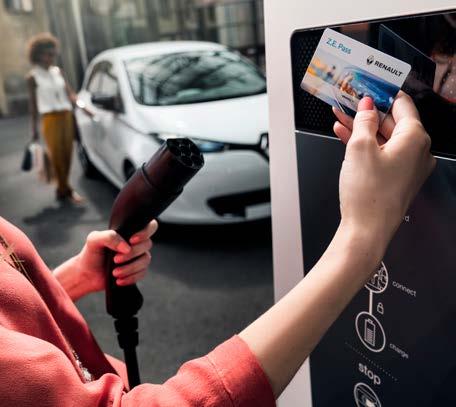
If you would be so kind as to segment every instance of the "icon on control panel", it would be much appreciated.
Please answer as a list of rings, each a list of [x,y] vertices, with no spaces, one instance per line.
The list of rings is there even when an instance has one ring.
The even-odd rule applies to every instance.
[[[363,345],[368,349],[373,352],[377,353],[383,351],[385,347],[386,343],[386,339],[384,330],[379,320],[373,315],[367,312],[362,312],[357,315],[355,323],[356,331],[359,338]]]
[[[378,397],[374,391],[367,385],[363,383],[359,383],[355,385],[354,392],[354,396],[357,407],[381,407],[381,403]]]
[[[368,318],[367,318],[364,323],[364,340],[369,344],[374,347],[375,347],[375,339],[376,327],[372,320]]]
[[[388,276],[388,272],[384,263],[382,262],[378,270],[377,271],[366,284],[365,287],[370,291],[374,293],[382,293],[387,287],[389,279]]]

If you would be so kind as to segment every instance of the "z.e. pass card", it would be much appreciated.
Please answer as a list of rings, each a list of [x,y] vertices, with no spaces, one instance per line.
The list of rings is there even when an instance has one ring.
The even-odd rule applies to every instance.
[[[304,90],[351,116],[355,115],[359,101],[365,96],[372,97],[382,120],[389,110],[395,98],[411,69],[410,65],[400,60],[355,40],[331,29],[326,29],[323,34],[302,81],[301,86]]]

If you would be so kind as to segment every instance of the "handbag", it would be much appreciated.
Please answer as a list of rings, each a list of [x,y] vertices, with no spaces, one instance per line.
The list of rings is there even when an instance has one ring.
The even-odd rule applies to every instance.
[[[23,159],[22,168],[24,171],[33,172],[37,175],[38,178],[46,183],[50,183],[54,180],[54,175],[51,162],[47,152],[46,151],[39,142],[32,142],[27,145],[25,150]]]
[[[27,171],[25,172],[31,171],[32,167],[32,153],[30,149],[30,144],[28,144],[25,149],[24,152],[22,161],[21,166],[22,171]]]

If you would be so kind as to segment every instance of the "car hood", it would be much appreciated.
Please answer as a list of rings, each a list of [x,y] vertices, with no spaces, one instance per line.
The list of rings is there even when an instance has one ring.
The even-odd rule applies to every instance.
[[[136,105],[134,111],[131,116],[137,126],[149,133],[168,133],[214,141],[241,144],[257,144],[261,134],[268,131],[268,103],[266,94],[193,104],[169,106],[150,106]]]

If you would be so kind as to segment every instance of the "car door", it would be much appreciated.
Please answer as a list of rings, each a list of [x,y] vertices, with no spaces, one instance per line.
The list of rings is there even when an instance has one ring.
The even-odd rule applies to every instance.
[[[97,117],[98,115],[99,134],[97,150],[100,157],[116,178],[123,179],[122,169],[122,165],[125,154],[123,147],[122,138],[123,134],[122,130],[124,127],[121,119],[123,115],[123,105],[116,73],[114,65],[110,62],[106,61],[103,65],[100,71],[101,75],[100,87],[98,91],[98,96],[105,98],[113,98],[115,101],[114,106],[98,106]]]
[[[91,96],[98,93],[101,86],[102,70],[103,63],[97,63],[89,74],[89,78],[86,85],[78,95],[78,99],[83,102],[86,107],[92,114],[90,115],[82,109],[78,109],[76,112],[78,119],[78,124],[83,137],[83,143],[90,156],[99,156],[98,147],[101,129],[99,123],[99,108],[92,103]]]

